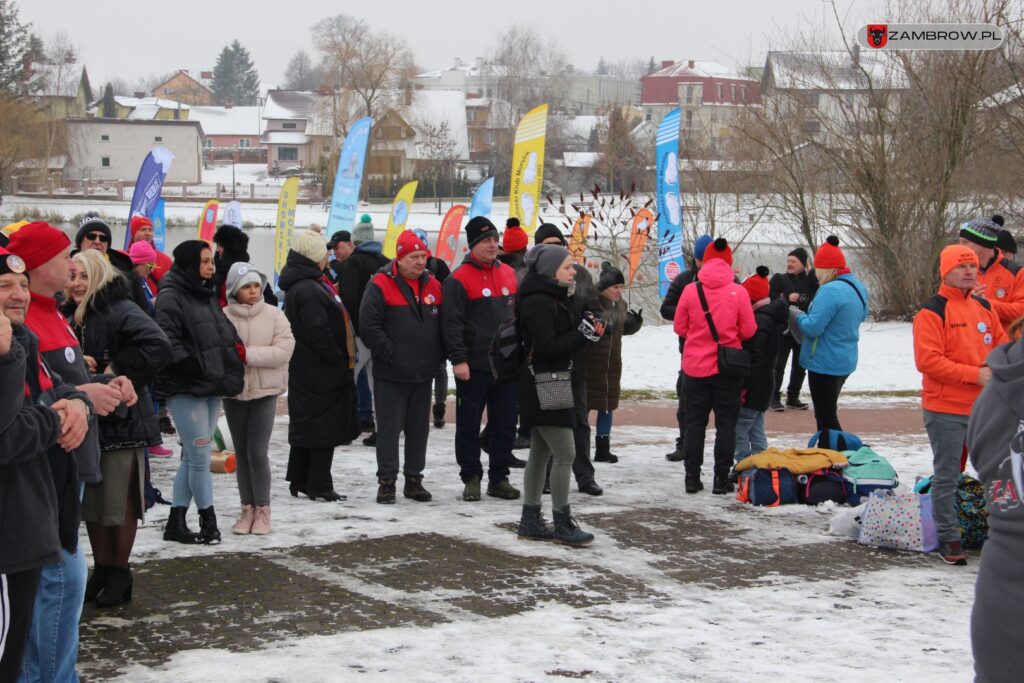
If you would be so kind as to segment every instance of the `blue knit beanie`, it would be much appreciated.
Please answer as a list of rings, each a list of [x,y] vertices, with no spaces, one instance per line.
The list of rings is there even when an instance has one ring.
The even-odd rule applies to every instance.
[[[709,235],[704,234],[696,238],[694,245],[694,258],[703,261],[705,252],[708,246],[714,242],[714,238]]]

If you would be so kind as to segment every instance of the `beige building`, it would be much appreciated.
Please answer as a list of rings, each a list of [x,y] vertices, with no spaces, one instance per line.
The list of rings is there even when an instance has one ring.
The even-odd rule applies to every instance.
[[[144,120],[89,118],[68,118],[68,159],[64,174],[66,180],[97,179],[135,181],[141,164],[149,150],[158,146],[166,147],[175,157],[166,180],[170,182],[200,183],[201,179],[201,152],[205,135],[199,122],[180,120]]]
[[[183,104],[207,106],[213,104],[213,92],[210,86],[212,75],[208,72],[202,72],[199,79],[195,78],[186,70],[179,70],[163,82],[154,87],[152,95],[158,98],[179,102]]]

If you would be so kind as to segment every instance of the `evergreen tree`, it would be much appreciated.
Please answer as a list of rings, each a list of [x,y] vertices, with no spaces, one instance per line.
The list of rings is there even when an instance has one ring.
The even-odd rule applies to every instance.
[[[18,16],[18,9],[13,0],[0,0],[0,90],[13,93],[18,93],[23,91],[26,85],[24,75],[25,58],[31,46],[28,26],[20,23]]]
[[[219,55],[214,69],[212,86],[215,102],[221,104],[254,105],[259,94],[259,77],[248,51],[236,39],[229,45],[224,47]]]
[[[609,74],[609,69],[602,55],[599,59],[596,70],[596,75],[605,76]]]
[[[648,63],[647,68],[647,74],[649,75],[653,73],[657,70],[657,66],[653,56],[651,56]]]
[[[101,103],[101,116],[104,118],[117,118],[117,108],[112,84],[108,82],[105,88],[103,97]]]

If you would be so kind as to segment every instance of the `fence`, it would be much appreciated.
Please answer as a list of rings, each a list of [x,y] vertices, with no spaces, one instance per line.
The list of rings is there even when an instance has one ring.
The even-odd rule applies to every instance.
[[[134,190],[134,183],[118,180],[61,180],[52,178],[44,180],[13,177],[11,181],[11,194],[30,197],[57,198],[77,197],[123,201],[130,199]],[[281,183],[257,183],[237,184],[233,189],[230,184],[210,183],[164,182],[162,196],[169,201],[203,201],[211,199],[224,200],[235,199],[260,202],[274,202],[279,199]],[[318,201],[322,198],[320,185],[317,181],[300,183],[299,200]]]

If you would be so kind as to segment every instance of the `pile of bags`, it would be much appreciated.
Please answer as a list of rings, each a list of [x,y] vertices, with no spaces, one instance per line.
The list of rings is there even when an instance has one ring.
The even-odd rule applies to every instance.
[[[895,491],[899,485],[898,476],[889,462],[854,435],[832,430],[825,430],[812,436],[806,449],[771,449],[747,458],[735,466],[739,476],[736,495],[739,501],[757,506],[773,507],[797,503],[816,505],[829,501],[851,507],[836,514],[830,522],[830,534],[856,538],[860,544],[903,550],[930,552],[938,550],[939,542],[932,515],[929,477],[919,481],[913,492]],[[958,486],[957,499],[964,548],[980,548],[987,536],[987,515],[985,511],[983,484],[963,473]]]

